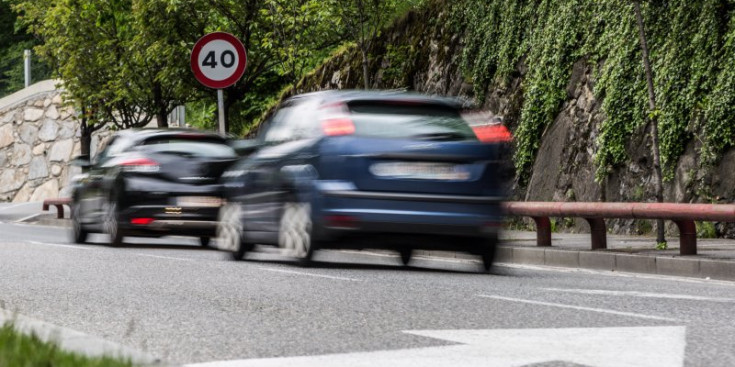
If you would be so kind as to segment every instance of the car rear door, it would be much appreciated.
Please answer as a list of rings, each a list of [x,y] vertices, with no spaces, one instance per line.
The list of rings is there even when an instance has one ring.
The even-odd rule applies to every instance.
[[[284,198],[289,188],[288,177],[292,167],[303,166],[315,158],[315,143],[321,137],[316,132],[315,127],[317,123],[313,117],[314,101],[300,101],[287,103],[280,108],[269,122],[262,137],[263,147],[256,153],[249,157],[246,167],[248,174],[245,193],[241,200],[245,205],[246,226],[249,231],[277,232],[280,218],[280,213]]]

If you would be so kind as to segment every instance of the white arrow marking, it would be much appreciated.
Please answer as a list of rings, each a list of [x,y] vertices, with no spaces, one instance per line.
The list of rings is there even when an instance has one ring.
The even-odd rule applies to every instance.
[[[682,326],[670,327],[573,328],[565,329],[458,330],[406,331],[411,334],[440,339],[463,344],[438,347],[328,355],[227,361],[188,365],[188,367],[264,367],[275,366],[302,367],[344,367],[381,366],[404,367],[414,366],[429,367],[488,367],[513,367],[557,361],[596,367],[616,367],[621,366],[634,367],[683,366],[686,328]]]

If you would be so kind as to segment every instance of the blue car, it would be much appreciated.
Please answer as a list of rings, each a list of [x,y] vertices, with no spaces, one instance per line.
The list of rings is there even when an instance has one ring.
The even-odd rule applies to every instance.
[[[253,147],[253,152],[232,166],[222,177],[226,204],[221,208],[218,229],[218,247],[231,253],[234,259],[242,259],[258,245],[276,246],[305,266],[317,249],[389,249],[398,251],[404,264],[409,264],[413,250],[461,251],[479,255],[487,271],[492,265],[502,220],[501,203],[504,197],[503,186],[498,176],[503,142],[489,144],[480,142],[460,113],[461,105],[453,100],[407,93],[355,91],[326,91],[292,97],[281,104],[270,120],[263,126],[257,139],[245,145]]]

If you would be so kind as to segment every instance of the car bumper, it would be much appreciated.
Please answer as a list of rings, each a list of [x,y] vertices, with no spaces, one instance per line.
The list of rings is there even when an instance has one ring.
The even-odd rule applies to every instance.
[[[170,206],[149,205],[151,206],[134,206],[121,211],[119,225],[128,235],[153,236],[175,235],[205,237],[215,235],[217,226],[217,219],[219,211],[219,207],[193,208],[186,208]]]
[[[324,240],[350,240],[342,242],[381,242],[387,247],[395,247],[396,242],[429,249],[459,249],[479,238],[496,239],[503,220],[501,206],[501,198],[494,197],[462,196],[351,191],[324,191],[315,202],[314,220],[317,236]]]

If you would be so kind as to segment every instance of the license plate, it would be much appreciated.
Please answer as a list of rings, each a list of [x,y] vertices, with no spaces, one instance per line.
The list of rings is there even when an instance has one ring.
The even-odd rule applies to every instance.
[[[370,172],[378,177],[402,179],[431,180],[463,181],[470,179],[471,174],[467,165],[446,163],[420,162],[382,162],[370,165]]]
[[[181,197],[177,198],[177,205],[181,207],[219,207],[222,203],[222,199],[217,197],[199,196],[191,196],[187,197]]]

